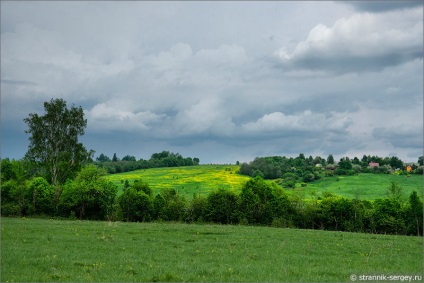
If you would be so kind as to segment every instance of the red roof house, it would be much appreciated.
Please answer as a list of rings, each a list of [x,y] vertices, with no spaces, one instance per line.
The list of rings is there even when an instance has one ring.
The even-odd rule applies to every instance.
[[[369,165],[371,167],[379,167],[379,163],[374,162],[370,162]]]

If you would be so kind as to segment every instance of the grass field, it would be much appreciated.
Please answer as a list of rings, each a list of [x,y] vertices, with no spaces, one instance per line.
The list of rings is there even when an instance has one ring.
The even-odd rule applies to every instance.
[[[128,180],[131,184],[133,180],[140,179],[148,183],[153,190],[155,194],[160,193],[164,189],[176,189],[180,194],[191,198],[195,193],[206,196],[210,192],[219,188],[223,188],[236,191],[240,190],[249,177],[241,175],[236,173],[239,167],[234,165],[202,165],[200,166],[174,167],[170,168],[154,168],[129,172],[107,175],[106,178],[118,186],[121,192],[123,187],[123,181]]]
[[[351,282],[350,275],[423,275],[423,237],[394,236],[309,230],[288,229],[265,227],[155,223],[131,223],[53,220],[10,218],[1,218],[1,230],[2,234],[1,249],[2,253],[1,282],[40,282],[44,281],[95,282],[185,281],[196,282]]]
[[[343,176],[325,177],[312,183],[308,183],[306,187],[302,188],[298,183],[294,191],[304,192],[306,197],[309,197],[314,189],[320,196],[324,192],[330,192],[336,195],[340,195],[350,199],[358,197],[359,199],[368,200],[373,200],[379,198],[383,198],[387,197],[387,191],[390,186],[391,181],[395,181],[403,190],[404,197],[406,200],[413,190],[419,193],[423,191],[423,175],[411,175],[408,177],[404,175],[372,174],[360,174],[352,176]]]
[[[166,168],[155,168],[130,172],[108,175],[105,177],[120,188],[121,193],[125,179],[131,182],[136,179],[141,179],[149,184],[155,194],[159,193],[166,188],[174,188],[181,194],[189,198],[195,193],[206,196],[210,192],[219,188],[224,188],[239,192],[249,177],[237,174],[239,166],[233,165],[203,165],[199,166]],[[316,191],[318,196],[321,196],[323,192],[330,192],[350,199],[358,197],[365,200],[373,200],[377,198],[385,198],[387,190],[392,180],[398,183],[404,190],[404,197],[407,198],[414,189],[418,192],[423,192],[423,175],[411,175],[408,177],[404,175],[360,174],[354,176],[324,177],[316,182],[309,183],[303,188],[298,182],[295,189],[287,189],[288,193],[297,192],[303,194],[305,198],[311,198],[311,191]]]

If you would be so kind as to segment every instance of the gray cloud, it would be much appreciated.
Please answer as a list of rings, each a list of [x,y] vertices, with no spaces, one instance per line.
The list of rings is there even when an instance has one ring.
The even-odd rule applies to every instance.
[[[398,153],[402,157],[416,159],[418,139],[414,138],[422,125],[422,47],[422,10],[412,7],[393,9],[385,13],[364,13],[357,7],[330,2],[139,2],[105,2],[101,4],[88,2],[2,2],[1,33],[1,88],[2,142],[1,155],[19,158],[26,152],[23,118],[32,112],[42,113],[42,103],[54,97],[64,98],[70,104],[82,105],[88,120],[88,127],[83,140],[87,147],[111,155],[115,152],[121,157],[128,154],[149,159],[151,153],[163,150],[176,151],[189,156],[196,156],[205,162],[225,162],[246,161],[260,155],[297,155],[301,152],[307,155],[350,155]],[[412,147],[401,143],[401,137],[387,125],[389,120],[394,129],[402,129],[411,123],[411,117],[417,117]]]
[[[412,60],[423,57],[422,44],[423,25],[422,18],[422,9],[418,8],[383,14],[355,14],[348,18],[343,18],[336,21],[332,27],[321,24],[316,25],[310,32],[307,38],[290,51],[283,47],[276,52],[276,56],[281,60],[281,64],[287,71],[300,69],[315,71],[323,70],[335,74],[342,74],[347,72],[380,71],[385,68],[399,65]]]
[[[343,1],[345,2],[338,2],[352,6],[359,11],[381,12],[385,12],[395,10],[410,8],[419,7],[423,6],[423,1]]]

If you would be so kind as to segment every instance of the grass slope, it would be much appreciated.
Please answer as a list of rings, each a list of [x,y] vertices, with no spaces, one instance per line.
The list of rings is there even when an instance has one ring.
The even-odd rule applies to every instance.
[[[136,179],[141,179],[149,184],[155,194],[159,193],[164,189],[175,189],[182,195],[192,197],[194,193],[200,194],[205,196],[215,189],[222,188],[239,191],[249,177],[235,173],[239,168],[239,166],[233,165],[201,165],[199,166],[176,167],[168,168],[154,168],[116,174],[108,175],[105,178],[111,181],[119,187],[120,191],[122,191],[124,181],[127,180],[131,183]]]
[[[373,200],[379,198],[383,198],[387,197],[387,191],[390,186],[391,181],[395,181],[399,186],[403,188],[403,193],[405,201],[414,189],[419,193],[423,191],[423,175],[399,175],[377,174],[367,174],[363,173],[352,176],[343,176],[325,177],[317,181],[307,184],[307,186],[303,188],[298,184],[294,191],[302,192],[306,193],[306,197],[310,196],[312,191],[316,191],[320,196],[324,192],[328,192],[345,197],[349,199],[353,199],[357,197],[364,200]]]
[[[287,229],[264,227],[153,223],[131,223],[2,218],[1,223],[2,239],[1,243],[2,259],[1,282],[63,281],[74,282],[139,282],[143,281],[234,282],[238,281],[247,282],[351,282],[350,275],[373,274],[423,275],[423,237],[413,237],[347,233],[323,231]]]
[[[109,175],[105,177],[118,186],[122,193],[123,183],[126,179],[131,182],[136,179],[141,179],[149,184],[155,194],[160,193],[162,189],[169,188],[177,189],[179,193],[190,198],[196,193],[206,196],[210,192],[219,188],[225,188],[239,192],[249,177],[237,174],[239,166],[233,165],[202,165],[197,166],[166,168],[155,168],[123,173]],[[295,189],[288,189],[287,192],[291,193],[296,192],[305,195],[305,198],[311,198],[311,191],[315,191],[319,197],[324,192],[330,192],[350,199],[358,197],[365,200],[371,200],[387,197],[387,190],[392,180],[398,183],[404,190],[405,201],[412,191],[423,192],[423,175],[398,175],[376,174],[360,174],[352,176],[344,176],[324,177],[316,182],[309,183],[303,188],[298,182]]]

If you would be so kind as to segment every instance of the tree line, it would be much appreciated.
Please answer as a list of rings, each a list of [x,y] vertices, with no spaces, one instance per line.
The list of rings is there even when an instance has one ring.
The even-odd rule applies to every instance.
[[[407,167],[403,161],[395,156],[383,158],[376,156],[364,155],[361,160],[356,157],[352,159],[345,157],[341,158],[337,163],[331,153],[326,159],[318,156],[314,158],[310,155],[307,159],[303,154],[301,154],[295,158],[282,156],[260,157],[255,158],[251,163],[241,163],[239,173],[245,175],[253,177],[259,176],[265,179],[283,179],[276,182],[281,182],[286,187],[294,187],[296,181],[302,181],[306,183],[320,179],[322,175],[326,176],[343,175],[352,175],[360,173],[366,173],[387,174],[391,173],[404,174],[423,174],[423,156],[419,157],[417,164],[411,164],[407,172]],[[370,163],[379,164],[375,166],[370,166]]]
[[[411,235],[423,235],[423,203],[416,191],[410,194],[407,200],[403,199],[401,188],[394,182],[388,185],[388,198],[371,201],[356,199],[348,199],[325,192],[322,198],[307,199],[298,193],[288,194],[274,182],[267,181],[258,176],[247,181],[238,195],[232,190],[218,189],[205,196],[195,195],[191,199],[187,199],[172,188],[163,190],[155,195],[148,184],[142,180],[136,180],[126,186],[122,194],[117,197],[118,187],[101,177],[107,173],[105,169],[90,165],[85,167],[79,172],[74,180],[69,180],[61,186],[54,186],[42,177],[21,181],[18,175],[2,177],[1,195],[2,201],[1,213],[5,216],[31,216],[60,217],[69,219],[125,221],[129,222],[174,221],[188,223],[211,223],[253,225],[356,232]]]
[[[105,168],[108,173],[110,174],[133,171],[143,169],[165,167],[195,166],[199,164],[200,160],[196,157],[193,158],[189,157],[184,158],[183,156],[178,153],[174,153],[167,151],[163,151],[159,153],[153,153],[148,161],[141,158],[137,161],[135,156],[127,155],[120,159],[114,152],[112,159],[111,159],[106,155],[102,153],[96,158],[95,164],[101,168]]]
[[[127,156],[120,160],[114,155],[111,161],[103,154],[93,162],[94,151],[86,149],[78,140],[87,125],[82,108],[73,106],[69,110],[64,99],[53,99],[44,103],[45,115],[31,114],[24,121],[29,125],[26,133],[30,134],[28,151],[22,160],[1,159],[1,215],[6,216],[41,216],[77,219],[135,221],[158,221],[205,222],[227,224],[267,225],[298,228],[413,235],[423,235],[422,201],[416,192],[411,193],[407,202],[402,199],[399,186],[395,183],[389,185],[390,198],[368,201],[356,199],[352,200],[326,193],[322,199],[307,200],[295,192],[289,195],[275,182],[267,182],[263,178],[271,179],[280,178],[277,182],[284,182],[284,186],[293,186],[300,177],[305,183],[321,177],[318,167],[329,166],[323,174],[349,174],[363,163],[375,160],[385,167],[385,162],[399,165],[397,158],[381,159],[364,156],[362,161],[343,158],[336,165],[331,154],[326,160],[319,158],[305,158],[302,153],[298,158],[274,157],[257,158],[249,164],[245,163],[241,165],[240,172],[254,177],[243,186],[240,194],[222,189],[209,193],[206,197],[195,195],[190,201],[171,188],[154,195],[149,185],[141,180],[126,185],[122,194],[117,197],[118,187],[101,177],[108,173],[108,164],[135,163],[153,167],[176,166],[192,162],[194,166],[200,162],[197,158],[187,158],[165,151],[153,154],[148,161],[141,160],[137,161],[131,156]],[[422,170],[423,157],[419,157],[419,164]],[[412,169],[418,171],[420,167]]]

